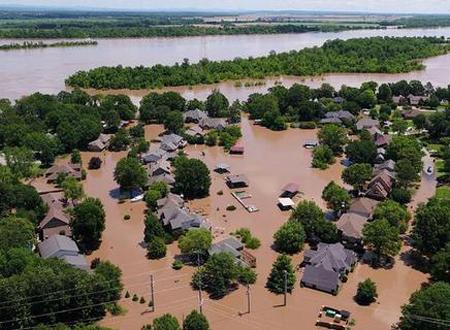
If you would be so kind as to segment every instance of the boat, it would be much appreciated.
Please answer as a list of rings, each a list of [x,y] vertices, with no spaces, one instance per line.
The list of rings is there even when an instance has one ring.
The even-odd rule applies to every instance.
[[[143,200],[144,198],[144,194],[143,194],[136,196],[129,201],[133,202],[138,202]]]

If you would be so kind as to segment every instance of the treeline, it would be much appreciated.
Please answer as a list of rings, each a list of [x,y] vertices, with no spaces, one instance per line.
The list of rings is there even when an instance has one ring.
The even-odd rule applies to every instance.
[[[4,50],[25,49],[41,48],[64,47],[87,46],[94,46],[99,43],[96,41],[87,40],[85,41],[66,41],[51,43],[45,43],[41,41],[37,42],[31,42],[15,43],[0,45],[0,50]]]
[[[231,24],[214,26],[208,25],[203,26],[190,24],[173,26],[166,25],[158,26],[151,24],[141,24],[143,22],[110,24],[89,24],[81,23],[67,24],[39,23],[29,27],[14,26],[16,27],[4,26],[0,26],[0,38],[115,38],[160,37],[200,36],[213,35],[229,35],[252,34],[269,34],[292,33],[316,32],[320,31],[327,32],[334,32],[359,28],[350,26],[338,25],[311,26],[292,24],[275,24],[269,25],[253,24],[240,26]]]
[[[420,15],[422,16],[417,16],[400,18],[395,20],[387,21],[380,22],[379,24],[383,26],[398,26],[401,28],[414,28],[437,27],[445,27],[450,26],[450,15]]]
[[[234,80],[246,78],[260,79],[268,76],[285,75],[310,76],[336,72],[358,72],[397,73],[423,69],[420,59],[444,54],[448,52],[449,48],[445,43],[444,38],[417,38],[405,37],[401,38],[381,37],[328,41],[321,47],[306,48],[299,51],[293,51],[277,54],[273,52],[269,56],[243,59],[239,58],[225,61],[211,61],[204,59],[193,65],[186,58],[183,63],[170,66],[156,65],[152,67],[101,67],[88,71],[80,71],[69,77],[66,81],[67,85],[85,88],[110,89],[126,88],[131,89],[160,88],[158,87],[216,83],[223,80]]]

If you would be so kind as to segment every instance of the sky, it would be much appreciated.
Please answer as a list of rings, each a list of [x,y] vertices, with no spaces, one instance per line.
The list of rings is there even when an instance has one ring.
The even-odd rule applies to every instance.
[[[450,14],[450,0],[0,0],[0,5],[54,6],[63,7],[82,7],[112,9],[171,10],[193,9],[208,10],[222,9],[223,10],[319,10],[342,11],[357,11],[389,13],[435,13]]]

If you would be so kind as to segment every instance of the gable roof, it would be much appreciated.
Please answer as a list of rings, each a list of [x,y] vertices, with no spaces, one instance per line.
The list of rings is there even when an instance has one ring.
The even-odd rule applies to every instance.
[[[199,122],[203,119],[207,118],[208,117],[206,112],[199,110],[201,109],[196,109],[194,110],[190,110],[185,112],[183,115],[185,121],[190,121]]]
[[[303,271],[302,282],[303,283],[309,286],[313,286],[319,289],[324,290],[328,292],[334,292],[340,283],[339,273],[333,271],[327,270],[323,265],[315,266],[307,265]]]
[[[362,239],[362,230],[365,224],[367,223],[368,219],[367,217],[354,213],[343,213],[339,219],[336,223],[336,227],[341,231],[344,236],[353,238],[358,239]]]
[[[380,125],[379,121],[367,117],[359,120],[356,124],[357,129],[360,130],[364,129],[368,129],[375,126],[375,127],[379,127]]]
[[[212,246],[208,249],[208,253],[211,255],[218,253],[223,252],[231,253],[234,257],[239,258],[241,254],[241,252],[240,252],[243,248],[244,247],[240,240],[234,237],[229,237],[227,238],[211,245]]]
[[[371,217],[373,213],[375,208],[379,202],[370,198],[362,197],[353,200],[350,207],[348,211],[350,213],[355,213],[369,218]]]
[[[55,219],[61,222],[65,225],[69,225],[70,223],[70,219],[68,215],[64,212],[62,208],[56,205],[54,205],[49,208],[49,210],[44,218],[40,223],[38,227],[39,229],[43,229],[54,219]]]
[[[76,255],[80,252],[75,242],[70,238],[66,236],[60,235],[53,235],[42,242],[38,244],[38,249],[41,257],[45,259],[59,256],[60,252],[66,255]]]
[[[349,270],[356,260],[356,256],[354,252],[345,248],[341,243],[329,244],[323,243],[319,243],[317,250],[309,250],[305,252],[305,257],[308,263],[314,266],[320,265],[324,268],[329,271],[340,272],[345,270]]]
[[[296,183],[292,183],[292,182],[287,184],[282,188],[282,192],[295,193],[297,193],[299,190],[299,185]]]

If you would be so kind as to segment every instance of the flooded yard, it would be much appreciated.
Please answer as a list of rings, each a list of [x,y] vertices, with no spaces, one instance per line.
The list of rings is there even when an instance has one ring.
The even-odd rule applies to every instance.
[[[387,329],[398,320],[401,305],[406,303],[411,293],[427,280],[426,275],[410,267],[399,256],[392,270],[374,269],[360,263],[344,285],[340,293],[336,296],[297,286],[289,297],[287,307],[279,307],[284,297],[269,293],[264,286],[276,254],[271,247],[274,233],[289,216],[290,212],[282,212],[276,204],[282,187],[291,181],[300,185],[301,199],[313,200],[325,209],[321,196],[322,189],[332,180],[342,184],[340,177],[343,168],[338,162],[325,171],[310,168],[311,152],[302,147],[304,141],[316,137],[317,130],[290,129],[282,132],[270,131],[243,118],[241,143],[245,148],[244,155],[235,156],[227,154],[219,147],[189,146],[184,149],[189,156],[203,160],[211,171],[212,183],[209,197],[190,202],[191,210],[204,214],[213,224],[217,239],[241,227],[250,228],[253,234],[261,240],[261,247],[251,252],[257,257],[258,282],[251,287],[251,314],[238,315],[247,310],[247,292],[243,287],[220,300],[210,300],[204,292],[203,310],[210,322],[212,329],[313,329],[320,307],[324,305],[349,310],[356,321],[355,329]],[[169,246],[167,256],[159,261],[151,261],[146,258],[146,250],[142,244],[144,227],[145,203],[117,202],[118,185],[114,182],[113,173],[116,164],[126,153],[82,153],[83,163],[87,164],[91,156],[98,156],[104,161],[100,170],[89,170],[83,186],[87,195],[101,199],[106,211],[106,228],[100,248],[89,256],[90,261],[95,258],[107,259],[120,267],[123,273],[124,291],[146,298],[145,305],[124,298],[120,303],[128,311],[124,315],[105,318],[100,324],[117,329],[139,329],[154,318],[165,313],[171,313],[181,319],[198,306],[198,293],[190,288],[190,281],[194,268],[186,266],[177,271],[171,268],[174,256],[178,254],[176,243]],[[230,165],[232,174],[243,174],[249,179],[249,187],[245,191],[251,195],[250,203],[259,208],[258,212],[250,213],[238,203],[225,183],[224,176],[212,171],[219,162]],[[358,283],[369,277],[377,284],[379,297],[376,303],[368,307],[358,306],[353,300]],[[423,178],[423,184],[416,195],[413,206],[434,194],[434,182]],[[150,274],[154,275],[155,313],[150,312],[147,304],[150,299]],[[149,141],[162,131],[161,125],[146,126],[146,137]],[[293,257],[295,266],[302,260],[302,254]],[[235,205],[237,209],[233,211],[226,211],[227,205]],[[130,215],[130,220],[124,220],[124,215]],[[297,273],[297,284],[302,274]]]

